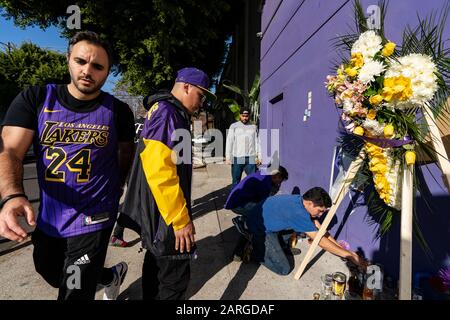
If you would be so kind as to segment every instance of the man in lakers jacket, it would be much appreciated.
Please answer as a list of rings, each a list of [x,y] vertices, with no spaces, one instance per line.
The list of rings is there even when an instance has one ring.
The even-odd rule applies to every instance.
[[[209,79],[204,72],[196,68],[184,68],[179,70],[171,93],[160,92],[146,100],[148,111],[138,145],[123,209],[124,214],[122,220],[123,224],[141,234],[143,246],[147,250],[144,261],[142,279],[143,299],[184,299],[190,276],[190,259],[195,250],[194,228],[191,210],[191,185],[192,177],[190,116],[199,110],[206,98],[215,99],[215,95],[208,91]]]

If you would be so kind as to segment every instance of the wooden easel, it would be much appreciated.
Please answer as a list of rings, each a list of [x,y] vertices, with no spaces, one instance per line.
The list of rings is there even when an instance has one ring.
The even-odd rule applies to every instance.
[[[401,225],[400,262],[399,297],[400,300],[411,300],[412,267],[412,234],[413,202],[413,175],[414,165],[404,166],[402,182]],[[326,232],[330,223],[341,203],[348,191],[349,187],[362,164],[365,157],[363,149],[357,157],[351,164],[344,178],[340,183],[338,190],[332,202],[332,206],[326,216],[317,234],[303,260],[294,277],[297,280],[301,277],[307,265],[311,259],[321,239]],[[450,195],[450,163],[444,156],[446,153],[445,148],[434,118],[428,106],[424,106],[423,110],[428,127],[431,135],[433,147],[435,151],[439,166],[443,174],[443,180]]]

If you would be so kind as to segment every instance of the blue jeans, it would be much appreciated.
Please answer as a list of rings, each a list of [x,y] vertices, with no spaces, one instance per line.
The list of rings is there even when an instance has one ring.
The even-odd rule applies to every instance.
[[[256,172],[256,168],[255,157],[234,157],[233,160],[231,167],[232,181],[232,188],[237,185],[240,181],[244,170],[247,175]]]
[[[252,254],[252,258],[263,265],[270,270],[279,275],[287,275],[294,269],[294,259],[287,244],[290,234],[281,232],[268,232],[265,234],[256,234],[252,235],[252,243],[253,249]]]

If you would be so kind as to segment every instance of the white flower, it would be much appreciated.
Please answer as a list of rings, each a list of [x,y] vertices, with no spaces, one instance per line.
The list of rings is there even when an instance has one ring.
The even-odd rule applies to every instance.
[[[434,95],[438,89],[437,78],[435,74],[437,70],[436,66],[430,56],[419,54],[411,54],[400,58],[396,61],[392,60],[391,65],[385,73],[385,78],[402,76],[410,78],[411,82],[412,96],[407,101],[401,102],[395,102],[388,104],[398,109],[405,109],[419,105],[421,105],[433,99]]]
[[[379,76],[385,69],[384,64],[378,61],[370,60],[364,64],[359,71],[358,80],[367,85],[370,82],[374,81],[376,76]]]
[[[383,48],[382,41],[381,37],[376,34],[372,29],[361,34],[359,38],[353,45],[351,51],[352,54],[359,53],[363,54],[364,62],[367,63],[367,61],[373,59],[374,55],[378,52]]]
[[[371,133],[372,135],[377,136],[383,136],[384,132],[384,125],[381,125],[377,120],[373,120],[367,119],[362,123],[362,127]]]
[[[401,186],[402,188],[401,181],[400,166],[400,162],[397,158],[394,165],[390,164],[390,169],[388,174],[387,179],[390,185],[390,190],[389,194],[390,196],[390,200],[388,205],[396,209],[401,210]],[[392,151],[388,159],[393,157]]]
[[[350,114],[352,112],[353,108],[353,104],[351,100],[347,99],[343,100],[343,112],[347,114]]]

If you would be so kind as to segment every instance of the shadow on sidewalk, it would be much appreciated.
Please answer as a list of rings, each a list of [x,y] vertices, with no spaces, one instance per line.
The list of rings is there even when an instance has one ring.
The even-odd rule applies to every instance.
[[[198,254],[198,258],[191,263],[191,279],[186,294],[186,299],[190,299],[202,289],[204,285],[232,261],[232,255],[238,236],[238,232],[232,227],[215,236],[209,236],[197,242]],[[255,275],[259,265],[250,263],[248,264],[242,264],[233,279],[228,283],[220,284],[224,287],[218,287],[217,290],[222,290],[226,287],[221,299],[239,299],[246,288],[248,283]],[[142,299],[142,278],[140,277],[119,295],[118,300],[137,300]]]
[[[219,300],[239,300],[242,295],[246,289],[248,284],[252,278],[256,275],[258,269],[259,269],[260,265],[259,263],[251,262],[249,263],[241,263],[239,269],[233,278],[228,285],[222,296]]]
[[[214,236],[209,236],[197,242],[198,252],[198,258],[191,263],[191,280],[186,295],[187,300],[199,292],[205,284],[224,268],[231,263],[233,251],[239,234],[234,227],[230,227],[219,234]],[[222,290],[223,288],[218,287],[217,290]]]
[[[194,220],[203,216],[213,211],[218,211],[223,209],[224,205],[229,194],[230,193],[231,185],[227,186],[209,193],[202,197],[197,199],[193,200],[192,207],[192,212]]]

